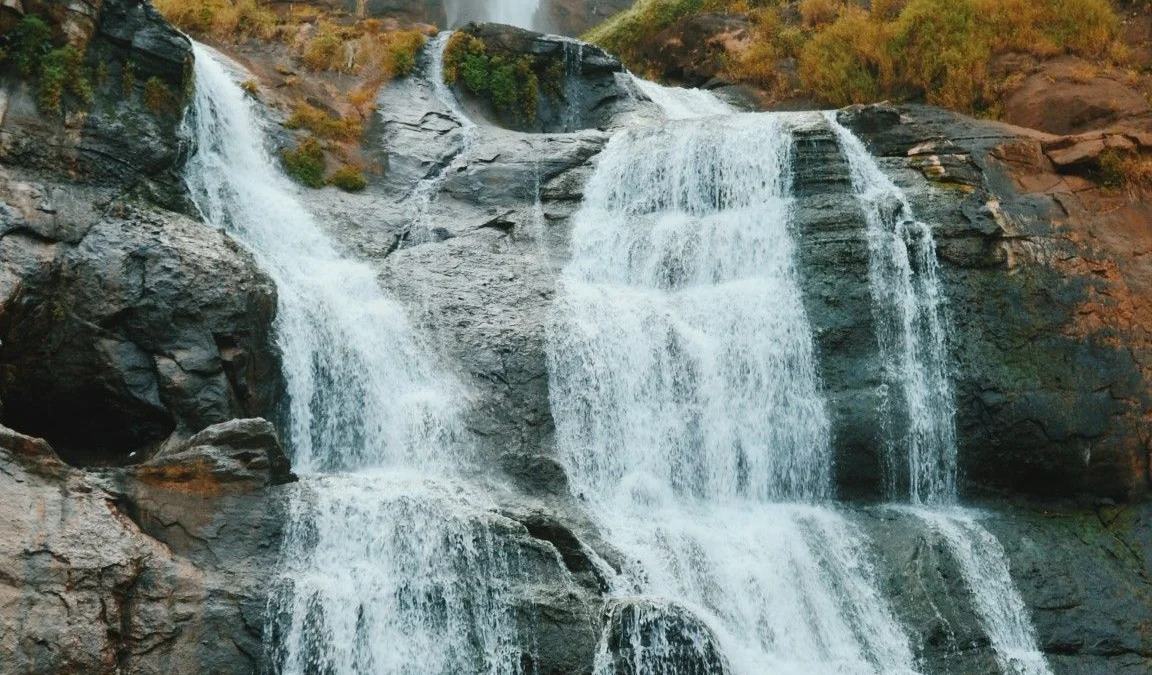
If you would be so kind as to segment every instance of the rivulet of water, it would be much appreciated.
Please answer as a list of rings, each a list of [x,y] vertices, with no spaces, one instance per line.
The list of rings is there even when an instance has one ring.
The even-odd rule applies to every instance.
[[[911,509],[944,544],[956,561],[1002,670],[1010,675],[1050,675],[1026,607],[1011,578],[1009,562],[1002,546],[971,512],[958,507],[955,408],[948,364],[943,294],[932,227],[916,219],[907,196],[885,174],[861,141],[830,112],[825,115],[849,164],[854,192],[866,216],[872,293],[880,354],[884,362],[886,385],[902,393],[902,415],[890,406],[880,412],[883,424],[891,432],[888,444],[891,498],[923,506]]]
[[[894,416],[898,419],[888,426],[888,476],[893,500],[906,497],[916,504],[953,504],[956,500],[957,449],[954,402],[949,371],[939,267],[931,227],[915,218],[907,197],[882,170],[860,140],[838,122],[834,113],[826,113],[827,121],[836,134],[849,165],[855,197],[863,207],[867,225],[870,286],[887,389],[899,392],[901,406],[881,411],[881,416]]]

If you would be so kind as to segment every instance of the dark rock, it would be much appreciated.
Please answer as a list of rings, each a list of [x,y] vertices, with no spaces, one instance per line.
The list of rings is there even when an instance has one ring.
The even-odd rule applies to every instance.
[[[901,120],[900,110],[889,104],[874,104],[872,105],[854,105],[837,112],[837,121],[857,134],[874,134],[886,131],[899,124]]]
[[[453,88],[464,103],[486,118],[506,128],[532,132],[569,132],[608,126],[621,107],[631,106],[630,90],[619,79],[625,77],[623,67],[618,60],[598,47],[568,38],[538,33],[505,25],[484,23],[466,25],[459,31],[482,41],[488,53],[509,59],[528,58],[539,81],[537,107],[532,119],[526,119],[520,111],[497,109],[491,102],[473,95],[458,82]]]
[[[607,646],[611,661],[607,671],[616,675],[723,675],[729,671],[728,665],[715,635],[703,622],[686,609],[678,605],[639,598],[610,600],[605,613],[608,633]]]
[[[1086,179],[1058,174],[1049,158],[1061,142],[1048,137],[1028,138],[1022,131],[925,106],[881,106],[872,114],[865,108],[852,108],[840,118],[854,126],[889,174],[907,191],[919,219],[934,226],[951,323],[961,467],[969,492],[1000,491],[1050,498],[1105,497],[1124,499],[1148,494],[1148,422],[1142,412],[1149,406],[1152,345],[1133,320],[1152,310],[1135,289],[1152,288],[1152,273],[1135,252],[1152,249],[1147,227],[1152,215],[1144,204],[1100,191]],[[796,187],[800,197],[800,267],[837,430],[838,474],[844,495],[864,496],[875,483],[877,449],[867,434],[868,389],[876,383],[875,349],[866,347],[870,328],[861,220],[846,199],[840,170],[822,171],[830,159],[817,140],[800,142],[795,160],[812,168],[798,168]],[[854,439],[855,450],[844,450],[844,442]],[[827,194],[823,202],[805,194]]]
[[[280,485],[295,480],[273,426],[264,419],[233,420],[212,426],[196,434],[177,448],[161,451],[158,455],[133,470],[136,480],[147,483],[166,483],[196,492],[219,492],[237,488],[244,490]]]
[[[89,465],[141,460],[172,432],[184,438],[206,427],[236,417],[271,414],[278,387],[277,356],[271,344],[270,327],[275,311],[275,292],[269,279],[257,269],[250,255],[220,233],[183,218],[159,212],[129,209],[102,215],[75,247],[16,232],[4,236],[0,259],[6,274],[0,297],[0,399],[5,400],[4,422],[14,427],[49,439],[70,464]]]

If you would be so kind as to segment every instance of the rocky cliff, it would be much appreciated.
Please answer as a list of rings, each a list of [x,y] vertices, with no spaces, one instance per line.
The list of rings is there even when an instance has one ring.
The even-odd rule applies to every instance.
[[[6,4],[0,25],[15,26],[21,13],[45,16],[55,43],[82,46],[89,65],[111,63],[91,102],[65,98],[58,117],[40,113],[33,82],[8,69],[0,78],[0,489],[9,497],[0,508],[0,661],[20,673],[247,673],[266,668],[267,594],[277,563],[293,478],[271,423],[282,396],[272,332],[276,289],[249,252],[197,220],[181,196],[179,113],[148,106],[145,88],[155,77],[175,95],[187,89],[189,47],[145,2],[106,0],[87,4]],[[863,137],[936,233],[948,301],[965,494],[989,509],[988,527],[1004,542],[1015,580],[1033,613],[1040,641],[1056,673],[1146,673],[1152,665],[1152,515],[1148,508],[1150,437],[1149,211],[1141,199],[1099,186],[1070,155],[1121,143],[1148,144],[1144,136],[1055,137],[917,106],[843,110],[839,118]],[[546,674],[591,673],[602,629],[637,620],[645,607],[606,603],[605,565],[620,565],[588,520],[556,459],[545,353],[550,308],[585,184],[613,130],[631,120],[660,118],[657,107],[597,69],[571,71],[576,81],[620,105],[567,133],[520,133],[489,124],[466,128],[427,77],[432,59],[426,50],[414,75],[385,86],[363,144],[387,171],[357,196],[328,188],[308,194],[308,205],[348,255],[368,262],[466,383],[472,404],[467,423],[491,469],[492,514],[534,571],[517,595],[525,661]],[[880,443],[871,415],[879,372],[867,284],[865,225],[830,129],[818,125],[798,133],[794,160],[799,266],[833,419],[838,488],[847,517],[876,543],[875,564],[922,665],[931,672],[984,673],[998,669],[969,597],[938,537],[909,515],[873,504],[884,499]],[[567,67],[565,43],[480,26],[479,36],[513,36],[502,48]],[[710,639],[686,613],[677,634]],[[540,118],[563,123],[562,112],[545,110]]]

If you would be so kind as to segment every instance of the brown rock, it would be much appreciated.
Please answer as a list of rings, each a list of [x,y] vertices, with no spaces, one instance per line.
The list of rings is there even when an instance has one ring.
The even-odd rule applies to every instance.
[[[1028,76],[1019,87],[1008,93],[1004,99],[1001,119],[1006,122],[1055,134],[1074,134],[1103,128],[1136,118],[1146,118],[1152,114],[1152,105],[1136,90],[1118,79],[1121,75],[1095,66],[1077,57],[1067,56],[1040,63],[1038,72]]]
[[[1096,163],[1100,155],[1107,147],[1104,140],[1100,138],[1094,138],[1077,142],[1069,147],[1049,149],[1046,156],[1058,167],[1064,168],[1074,166]]]

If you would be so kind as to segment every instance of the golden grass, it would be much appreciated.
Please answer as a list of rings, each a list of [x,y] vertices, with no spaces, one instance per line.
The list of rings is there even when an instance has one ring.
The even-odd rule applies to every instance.
[[[990,64],[996,53],[1021,52],[1043,58],[1066,53],[1123,64],[1126,50],[1117,39],[1119,20],[1109,0],[871,0],[869,11],[853,0],[801,0],[797,5],[770,0],[640,0],[634,6],[588,33],[586,38],[619,55],[631,69],[659,74],[659,64],[644,62],[642,46],[661,31],[683,17],[709,11],[746,11],[757,28],[751,46],[732,57],[725,71],[728,76],[782,94],[784,78],[777,66],[785,59],[798,58],[799,93],[834,105],[889,99],[918,99],[969,112],[988,113],[1001,85],[990,76]]]

